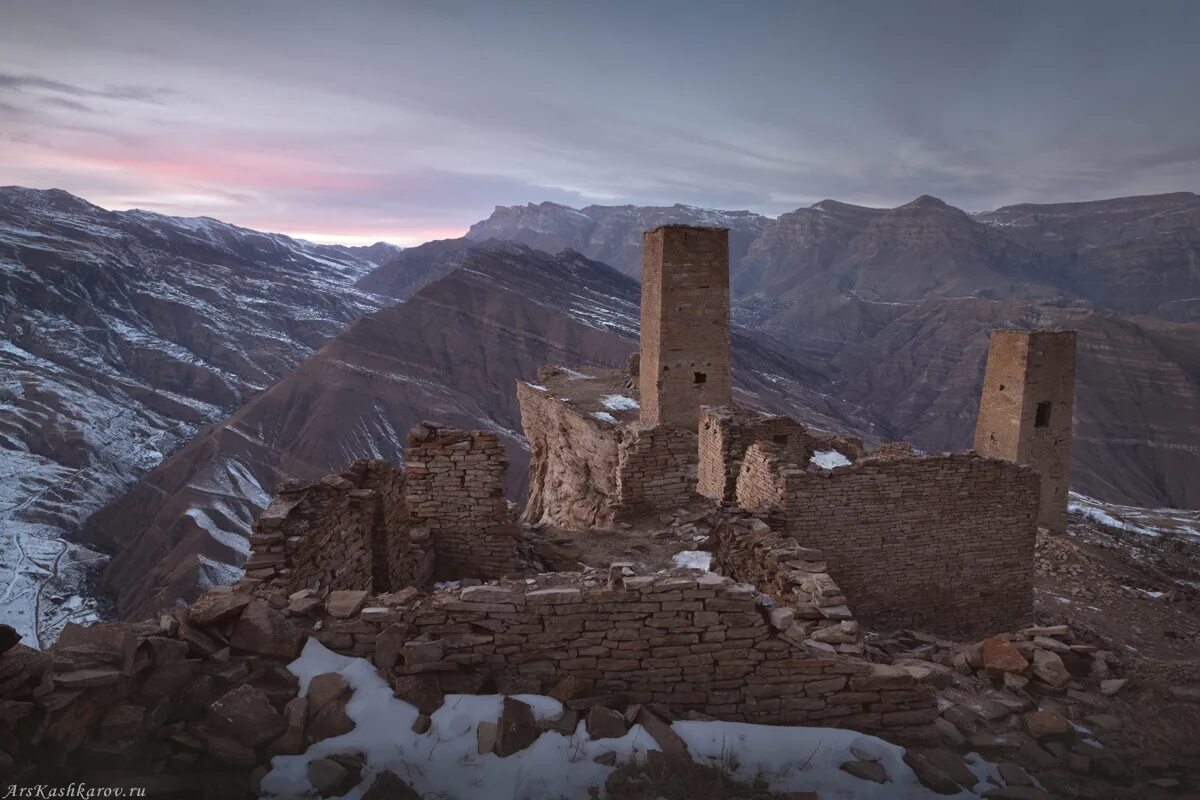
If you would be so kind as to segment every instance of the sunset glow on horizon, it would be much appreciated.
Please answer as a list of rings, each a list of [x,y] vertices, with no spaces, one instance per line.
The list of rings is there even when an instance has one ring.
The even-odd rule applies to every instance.
[[[716,1],[549,5],[532,15],[473,1],[451,7],[362,1],[343,6],[273,0],[246,5],[13,0],[0,30],[0,183],[63,189],[107,208],[139,207],[180,216],[204,216],[323,241],[408,244],[460,234],[498,206],[538,202],[701,206],[754,211],[772,216],[824,199],[891,207],[928,193],[972,211],[1018,202],[1088,199],[1193,189],[1200,183],[1200,151],[1188,136],[1200,123],[1200,105],[1175,103],[1199,82],[1188,26],[1120,4],[1088,3],[1088,12],[1018,0],[1002,4],[929,1],[928,14],[881,1],[850,4],[763,2],[736,11]],[[1179,3],[1176,17],[1200,22],[1200,5]],[[1124,104],[1119,118],[1109,113],[1115,97]]]

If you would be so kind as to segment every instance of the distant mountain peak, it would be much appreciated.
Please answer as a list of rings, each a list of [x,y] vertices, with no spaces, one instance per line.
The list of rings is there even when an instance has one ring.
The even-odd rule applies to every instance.
[[[908,203],[899,207],[899,209],[949,209],[953,207],[939,198],[926,194],[920,196]]]

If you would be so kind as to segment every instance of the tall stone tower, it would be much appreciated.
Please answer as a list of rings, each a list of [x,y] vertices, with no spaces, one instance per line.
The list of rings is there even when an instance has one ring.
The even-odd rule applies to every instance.
[[[644,421],[697,428],[700,407],[731,404],[728,229],[667,224],[644,233],[641,305],[640,418]]]
[[[973,449],[982,455],[1000,458],[1033,467],[1041,476],[1039,525],[1055,532],[1065,532],[1072,432],[1076,339],[1075,331],[1031,331],[999,330],[992,333]]]

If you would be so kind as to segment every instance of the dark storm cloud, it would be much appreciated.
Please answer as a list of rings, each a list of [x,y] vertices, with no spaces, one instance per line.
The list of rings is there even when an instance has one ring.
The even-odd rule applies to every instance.
[[[1141,5],[1102,1],[759,2],[739,5],[704,0],[612,3],[358,2],[332,4],[303,0],[192,4],[15,1],[0,32],[0,101],[22,110],[8,112],[9,144],[0,155],[0,182],[56,184],[111,205],[140,204],[300,232],[417,239],[460,231],[497,205],[529,202],[690,204],[778,213],[828,197],[864,204],[895,205],[928,193],[974,211],[1012,202],[1078,199],[1200,188],[1199,3],[1164,0]]]

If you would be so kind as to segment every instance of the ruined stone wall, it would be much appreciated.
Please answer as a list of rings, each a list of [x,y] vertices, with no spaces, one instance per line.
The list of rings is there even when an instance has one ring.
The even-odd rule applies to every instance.
[[[784,519],[783,514],[787,507],[788,475],[793,470],[799,471],[801,467],[784,459],[779,451],[770,443],[756,442],[749,446],[743,455],[735,489],[735,498],[739,507],[753,513],[774,519]]]
[[[786,522],[784,532],[805,546],[821,549],[859,617],[875,627],[909,627],[955,634],[999,631],[1029,618],[1032,612],[1033,557],[1038,499],[1038,477],[1032,470],[970,453],[875,462],[865,461],[849,467],[800,469],[772,457],[765,447],[750,448],[738,486],[739,498],[784,496],[772,511]]]
[[[862,461],[875,462],[898,460],[914,458],[918,455],[910,442],[883,442],[879,446],[862,457]]]
[[[665,423],[696,429],[701,406],[729,405],[731,398],[729,311],[729,254],[727,229],[668,225],[644,233],[641,303],[641,327],[640,386],[641,420],[652,424]]]
[[[420,536],[412,537],[408,530],[403,497],[404,476],[401,469],[383,460],[365,460],[353,463],[344,473],[328,476],[317,483],[286,483],[254,525],[250,539],[252,551],[245,565],[245,576],[252,584],[267,583],[287,587],[290,592],[313,586],[388,591],[391,587],[426,583],[432,575],[433,553]]]
[[[576,530],[609,527],[613,521],[617,493],[618,433],[616,428],[589,416],[577,413],[535,388],[519,380],[517,390],[524,433],[530,447],[530,475],[528,499],[523,519],[529,523],[553,525]]]
[[[405,457],[405,505],[413,531],[427,530],[436,558],[435,576],[444,579],[464,577],[492,578],[523,574],[530,569],[520,543],[521,534],[504,496],[504,477],[507,461],[497,435],[490,431],[463,431],[421,422],[410,431]]]
[[[713,568],[716,572],[755,586],[772,598],[777,607],[770,612],[769,619],[782,637],[816,651],[846,654],[862,654],[864,650],[861,630],[841,589],[829,574],[821,551],[806,547],[773,531],[758,517],[742,517],[728,520],[713,532]]]
[[[798,464],[807,464],[817,444],[824,441],[811,435],[805,426],[787,417],[770,415],[739,407],[705,408],[701,414],[699,432],[699,459],[697,492],[721,503],[736,498],[736,485],[743,458],[748,447],[755,442],[765,442],[775,447],[789,459]]]
[[[992,333],[974,444],[979,453],[1033,467],[1041,476],[1039,524],[1054,532],[1065,533],[1072,430],[1076,340],[1075,331],[1023,331],[1003,330]]]
[[[779,631],[757,589],[714,574],[631,577],[615,583],[588,583],[577,574],[541,575],[536,584],[485,585],[442,591],[406,606],[385,605],[380,598],[366,600],[367,607],[350,619],[326,620],[314,635],[332,649],[372,658],[377,667],[394,677],[397,695],[419,703],[448,692],[546,693],[568,676],[576,687],[566,705],[582,709],[595,704],[658,703],[677,715],[693,710],[721,719],[777,724],[801,724],[856,728],[895,737],[922,730],[938,715],[931,690],[902,668],[870,664],[852,657],[818,651],[797,642],[791,621]]]
[[[622,519],[668,511],[687,506],[696,496],[697,436],[694,430],[668,425],[652,425],[638,421],[621,428],[618,450],[616,516]]]

